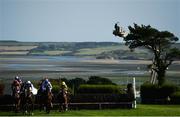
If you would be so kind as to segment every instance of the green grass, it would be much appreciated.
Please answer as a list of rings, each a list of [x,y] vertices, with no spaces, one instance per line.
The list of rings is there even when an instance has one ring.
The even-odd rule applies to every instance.
[[[35,116],[180,116],[180,105],[147,105],[139,104],[136,109],[115,109],[97,110],[72,110],[65,112],[58,112],[57,110],[53,110],[50,114],[46,114],[46,113],[42,111],[42,112],[36,110],[34,113]],[[17,113],[17,114],[13,112],[0,112],[0,116],[10,116],[15,115],[20,116],[23,114],[21,113]]]
[[[95,55],[100,54],[100,53],[114,50],[123,49],[128,49],[128,47],[121,48],[123,47],[120,46],[108,46],[106,47],[89,48],[83,49],[78,50],[78,52],[74,54],[77,55]]]
[[[37,52],[31,52],[31,55],[48,55],[49,56],[60,55],[72,52],[70,51],[66,51],[54,50],[56,51],[51,51]]]
[[[19,50],[23,51],[30,50],[37,47],[38,46],[0,46],[0,50],[7,51],[7,50],[10,51],[21,51]]]
[[[25,55],[29,52],[27,51],[10,51],[6,52],[0,52],[0,55]]]
[[[55,51],[44,51],[43,54],[48,55],[61,55],[66,53],[70,53],[72,51],[61,51],[57,50]]]

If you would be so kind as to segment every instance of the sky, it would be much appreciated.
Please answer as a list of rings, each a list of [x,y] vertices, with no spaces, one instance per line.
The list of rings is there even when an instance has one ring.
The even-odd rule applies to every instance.
[[[112,33],[115,23],[117,22],[128,32],[127,26],[133,25],[133,23],[149,25],[162,31],[165,30],[169,31],[173,33],[180,38],[180,0],[0,0],[0,40],[14,40],[28,42],[42,42],[46,41],[51,42],[92,42],[90,41],[99,42],[104,41],[119,42],[123,39],[114,36]]]

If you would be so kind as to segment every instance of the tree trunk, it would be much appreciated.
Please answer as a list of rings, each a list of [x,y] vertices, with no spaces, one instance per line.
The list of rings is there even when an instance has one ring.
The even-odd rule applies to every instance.
[[[158,77],[157,75],[158,85],[161,86],[165,83],[165,79],[166,69],[159,69],[159,71],[157,73]]]

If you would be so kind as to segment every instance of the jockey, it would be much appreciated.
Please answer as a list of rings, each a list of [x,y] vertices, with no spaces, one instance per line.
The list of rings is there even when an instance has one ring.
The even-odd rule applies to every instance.
[[[67,95],[68,88],[65,82],[63,81],[62,80],[61,87],[65,92]]]
[[[61,83],[61,88],[60,92],[63,97],[64,97],[65,111],[69,110],[68,109],[68,103],[67,105],[68,101],[67,98],[68,88],[65,82],[63,80]]]
[[[24,88],[26,89],[24,90],[30,89],[31,93],[32,92],[33,84],[29,81],[28,80],[25,84]]]
[[[47,88],[48,87],[51,93],[52,87],[52,86],[49,80],[46,78],[42,83],[41,88],[43,93],[44,92],[45,92]]]
[[[22,79],[21,81],[20,77],[16,76],[15,79],[16,80],[20,83],[21,86],[22,83]]]
[[[27,81],[25,84],[24,89],[26,90],[30,89],[30,92],[34,95],[38,94],[37,93],[37,90],[34,86],[30,81]]]
[[[16,76],[12,84],[11,83],[11,88],[13,92],[14,95],[14,91],[17,91],[17,93],[20,93],[22,82],[22,80],[17,76]]]
[[[26,97],[31,95],[32,93],[32,83],[29,81],[27,81],[24,85],[24,92]]]
[[[42,83],[40,89],[43,96],[46,92],[48,87],[49,89],[49,91],[52,96],[53,96],[52,91],[51,93],[52,87],[52,86],[49,80],[48,79],[47,77]],[[53,106],[52,101],[50,104],[52,108]]]

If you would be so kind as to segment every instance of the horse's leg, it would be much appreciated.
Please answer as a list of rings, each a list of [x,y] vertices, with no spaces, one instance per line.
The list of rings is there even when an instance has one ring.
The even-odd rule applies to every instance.
[[[34,108],[34,104],[35,98],[34,96],[32,97],[31,98],[31,115],[33,115]]]
[[[15,112],[19,112],[20,108],[20,99],[15,99]]]
[[[27,102],[27,109],[28,115],[31,115],[32,111],[32,100],[30,96],[29,95]]]
[[[18,104],[17,99],[14,95],[14,111],[17,112],[17,102]]]
[[[48,101],[46,104],[46,113],[48,113],[49,115],[50,111],[50,105]]]
[[[23,97],[21,97],[20,107],[22,110],[25,115],[26,107],[25,109],[26,100],[24,94]]]
[[[50,94],[47,100],[47,108],[46,106],[47,110],[47,113],[50,113],[50,111],[53,107],[52,102],[52,98]]]
[[[59,99],[59,112],[63,112],[64,110],[64,99],[62,94]]]
[[[29,115],[33,115],[33,102],[30,102],[28,107],[29,107],[28,111],[29,109]]]
[[[21,101],[19,97],[18,102],[18,111],[20,111],[20,105]]]
[[[39,105],[40,112],[41,111],[44,109],[44,98],[45,97],[42,96],[38,97]]]
[[[34,110],[34,102],[32,102],[31,107],[31,112],[35,111]]]
[[[63,105],[60,101],[59,106],[59,112],[63,111]]]
[[[42,102],[40,100],[39,105],[39,109],[41,112],[42,108]]]
[[[18,103],[16,99],[15,100],[15,110],[14,108],[15,112],[17,112],[17,103]]]
[[[34,109],[34,104],[31,104],[31,115],[35,114],[33,113]]]
[[[65,111],[69,110],[68,109],[67,96],[64,96],[64,101]]]

